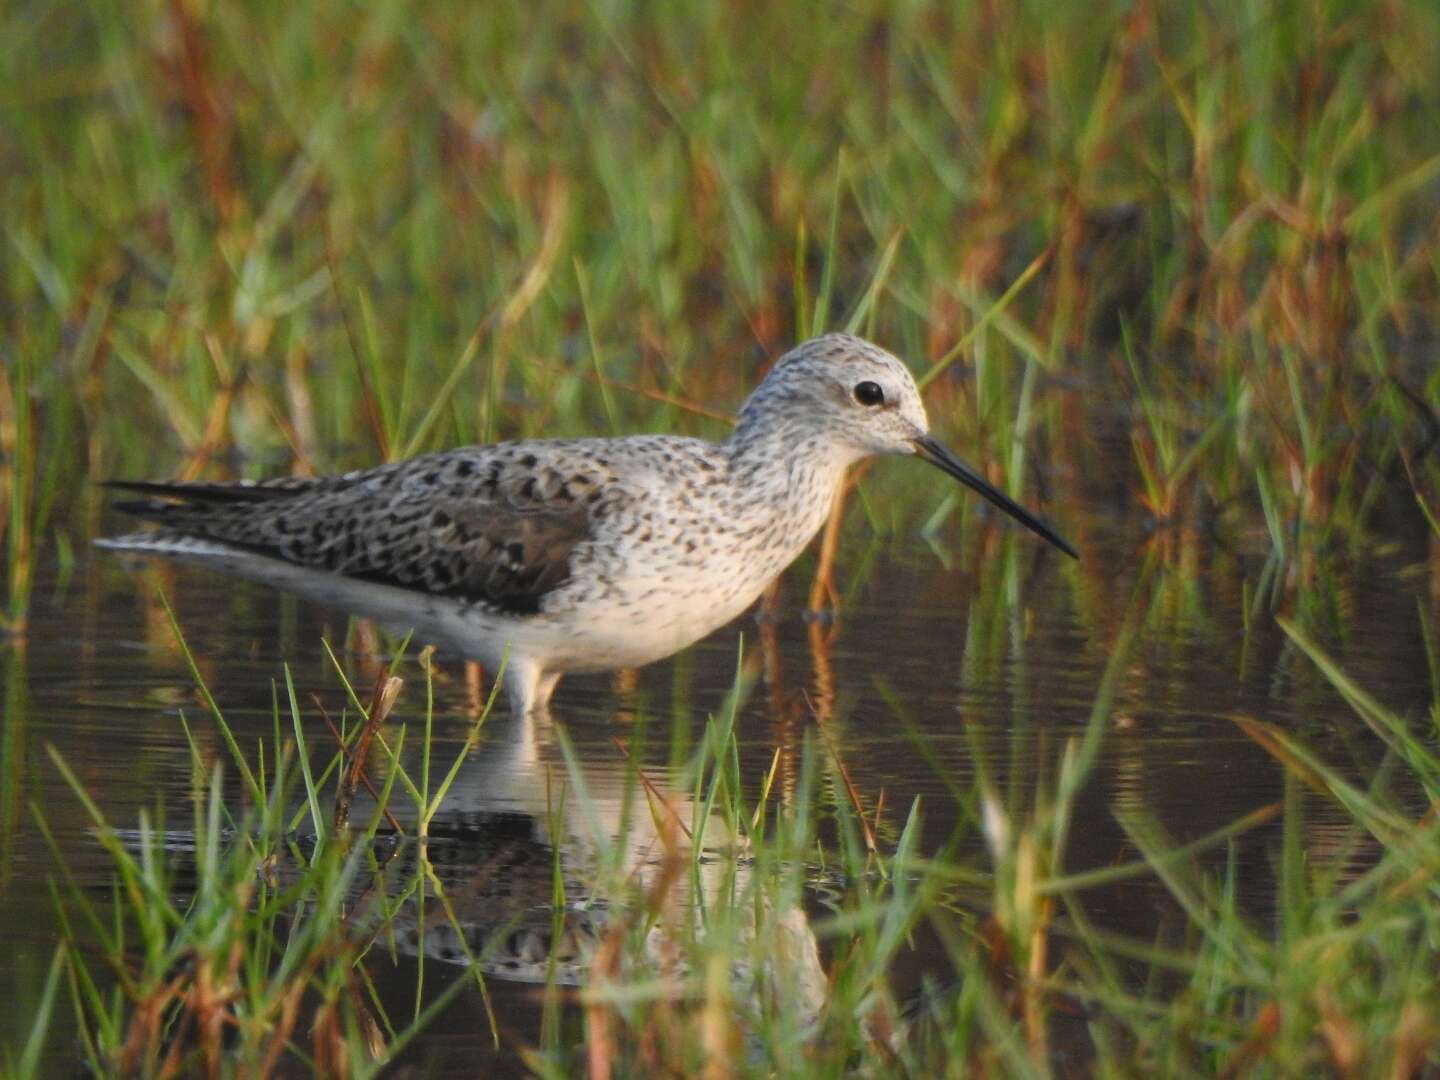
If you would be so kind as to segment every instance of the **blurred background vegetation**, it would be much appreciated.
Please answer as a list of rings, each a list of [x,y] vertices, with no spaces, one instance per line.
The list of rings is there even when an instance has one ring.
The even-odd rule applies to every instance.
[[[0,42],[0,481],[11,621],[22,623],[36,557],[69,553],[94,530],[101,501],[88,481],[107,476],[250,476],[351,467],[444,445],[518,435],[667,429],[715,434],[777,352],[819,329],[856,326],[934,376],[928,392],[937,427],[1017,493],[1031,488],[1083,546],[1097,506],[1293,557],[1362,543],[1377,502],[1395,492],[1424,530],[1411,491],[1433,510],[1436,472],[1422,455],[1437,433],[1436,316],[1440,284],[1440,11],[1431,2],[1035,3],[662,4],[656,3],[341,4],[21,1],[6,6]]]
[[[183,805],[192,759],[216,821],[245,797],[221,798],[214,730],[180,744],[174,728],[195,671],[231,688],[246,750],[275,723],[272,765],[317,727],[290,692],[289,744],[255,640],[315,648],[295,619],[203,583],[173,593],[201,656],[180,647],[162,582],[123,583],[142,609],[99,620],[103,588],[44,604],[101,526],[103,477],[254,477],[351,469],[448,445],[518,436],[669,430],[715,436],[776,355],[799,339],[836,327],[862,331],[907,360],[923,382],[934,426],[990,477],[1050,516],[1085,554],[1047,593],[1022,557],[939,565],[880,590],[888,608],[939,606],[963,641],[870,614],[835,665],[842,705],[865,692],[857,742],[827,716],[834,699],[827,627],[807,622],[816,695],[794,694],[788,721],[704,737],[697,774],[724,776],[733,832],[758,829],[776,766],[824,736],[839,773],[850,750],[859,782],[830,778],[845,877],[860,893],[826,929],[833,1008],[822,1040],[776,1008],[763,1051],[733,1060],[737,1071],[976,1068],[1039,1076],[1058,1064],[1048,1040],[1082,1006],[1097,1067],[1147,1073],[1405,1074],[1437,1063],[1440,660],[1440,6],[1430,0],[733,3],[290,3],[277,0],[14,0],[0,9],[0,529],[4,532],[5,712],[0,731],[0,888],[18,938],[12,1030],[34,1032],[0,1070],[21,1072],[64,1039],[62,985],[122,1045],[126,1010],[158,1026],[152,997],[79,986],[89,943],[70,935],[48,969],[54,916],[39,882],[66,862],[31,855],[43,805],[63,843],[104,818],[68,811],[70,789],[124,821],[158,790]],[[276,912],[233,904],[295,830],[277,809],[252,844],[210,861],[200,904],[117,848],[115,874],[155,876],[151,900],[115,907],[153,939],[143,987],[162,990],[208,917],[258,933],[246,964],[266,984]],[[934,1022],[900,1051],[852,1018],[873,1007],[911,932],[933,921],[961,991],[916,1006]],[[849,516],[884,539],[976,511],[920,469],[897,469],[884,488],[863,479]],[[796,795],[794,842],[754,835],[740,902],[773,912],[816,845]],[[1141,875],[1163,886],[1176,920],[1153,944],[1091,923],[1076,896],[1098,886],[1126,889],[1112,922],[1128,930]],[[673,665],[675,730],[690,722],[688,680],[732,659],[728,645]],[[727,971],[755,945],[706,939],[689,929],[693,969]],[[310,953],[333,996],[359,968],[322,936]],[[604,702],[576,719],[603,769],[615,719]],[[678,1035],[677,1073],[717,1059],[700,1022]],[[623,999],[632,1033],[677,1019],[663,1000]],[[297,911],[346,882],[334,858],[293,895]],[[932,765],[944,792],[928,798],[942,835],[921,834],[915,793]],[[918,736],[931,723],[964,747],[937,765]],[[117,934],[104,969],[124,981],[137,938]],[[880,564],[873,545],[842,576],[853,586]],[[193,969],[242,955],[217,936]],[[874,847],[863,801],[879,825],[888,782],[894,807]],[[779,656],[775,619],[758,630],[762,654]],[[310,815],[321,833],[320,797],[302,768]],[[731,1003],[721,979],[697,1000]],[[1255,829],[1258,855],[1228,845]]]

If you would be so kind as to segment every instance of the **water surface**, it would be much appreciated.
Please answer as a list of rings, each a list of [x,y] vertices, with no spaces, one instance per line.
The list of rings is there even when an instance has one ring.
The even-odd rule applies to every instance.
[[[633,678],[569,677],[554,702],[598,804],[615,806],[626,786],[626,754],[638,754],[659,782],[724,704],[740,662],[758,676],[737,717],[744,780],[757,786],[779,746],[783,786],[807,737],[844,768],[868,811],[884,796],[881,841],[891,838],[913,800],[922,799],[926,851],[960,838],[960,856],[986,866],[979,830],[959,829],[956,796],[985,784],[1019,816],[1054,773],[1065,740],[1081,733],[1126,620],[1135,628],[1096,774],[1082,797],[1065,863],[1072,871],[1134,859],[1116,810],[1151,813],[1177,843],[1197,838],[1282,797],[1282,770],[1230,717],[1249,715],[1293,732],[1361,780],[1381,757],[1365,728],[1277,627],[1270,608],[1290,609],[1282,579],[1298,571],[1243,554],[1211,550],[1196,536],[1158,538],[1102,521],[1078,565],[1036,548],[1029,539],[951,530],[932,548],[911,535],[874,544],[852,532],[836,580],[845,600],[838,621],[817,623],[801,614],[812,563],[802,559],[765,615],[750,614],[674,660],[650,666]],[[41,806],[79,880],[98,889],[109,881],[109,865],[44,749],[53,743],[113,822],[133,825],[140,808],[161,806],[170,822],[189,822],[190,757],[179,719],[182,710],[209,754],[223,760],[224,748],[208,719],[158,597],[168,595],[205,678],[244,746],[271,737],[274,684],[288,663],[303,702],[313,693],[337,713],[344,701],[321,641],[350,642],[343,658],[358,685],[372,677],[375,659],[344,615],[197,569],[148,566],[86,552],[66,575],[50,566],[38,586],[29,635],[6,646],[0,870],[0,984],[2,1035],[14,1043],[47,966],[59,930],[45,883],[57,872],[28,808]],[[451,843],[443,857],[455,881],[504,853],[507,901],[488,887],[475,910],[544,894],[556,844],[568,861],[583,859],[584,828],[545,819],[546,796],[566,773],[554,732],[500,714],[494,715],[435,826]],[[1311,611],[1294,612],[1361,683],[1407,716],[1428,710],[1431,689],[1415,605],[1436,603],[1423,591],[1425,549],[1397,545],[1363,563],[1325,568]],[[469,992],[413,1053],[436,1068],[464,1070],[492,1052],[479,995]],[[1086,895],[1090,916],[1108,928],[1148,938],[1174,914],[1162,887],[1147,879]],[[462,742],[484,692],[459,661],[441,656],[435,691],[440,758],[447,762]],[[1260,827],[1236,843],[1248,906],[1265,919],[1278,827]],[[533,985],[501,979],[492,982],[507,1039],[534,1042],[540,1014]],[[1312,858],[1340,849],[1350,834],[1348,817],[1322,799],[1308,796],[1305,823]],[[414,975],[404,964],[374,970],[384,992],[402,1002]],[[412,679],[395,717],[413,721],[423,714],[423,687]],[[914,986],[928,960],[913,956],[896,983]],[[328,746],[323,725],[307,706],[312,746]],[[1255,599],[1274,580],[1283,583],[1268,600]]]

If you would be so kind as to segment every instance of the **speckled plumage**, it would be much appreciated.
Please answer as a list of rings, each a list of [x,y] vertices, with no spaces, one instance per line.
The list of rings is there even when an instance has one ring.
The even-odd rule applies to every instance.
[[[520,441],[461,448],[334,477],[233,484],[117,483],[147,497],[120,505],[161,528],[104,541],[104,546],[197,562],[295,591],[399,626],[504,670],[512,706],[521,711],[543,708],[562,674],[637,666],[671,655],[736,617],[801,551],[822,525],[847,466],[874,453],[919,453],[970,485],[1072,554],[1065,542],[967,470],[930,438],[923,405],[907,368],[884,350],[851,335],[831,334],[804,343],[782,357],[742,408],[735,430],[724,443],[672,436]],[[868,385],[882,397],[878,403],[859,400]]]

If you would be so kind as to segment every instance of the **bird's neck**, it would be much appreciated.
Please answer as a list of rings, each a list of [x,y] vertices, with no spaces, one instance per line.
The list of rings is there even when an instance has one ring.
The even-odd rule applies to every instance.
[[[759,516],[786,522],[782,544],[798,552],[822,525],[849,466],[858,456],[826,431],[806,430],[796,425],[766,423],[746,424],[744,414],[739,425],[724,446],[730,465],[731,482],[739,498]]]

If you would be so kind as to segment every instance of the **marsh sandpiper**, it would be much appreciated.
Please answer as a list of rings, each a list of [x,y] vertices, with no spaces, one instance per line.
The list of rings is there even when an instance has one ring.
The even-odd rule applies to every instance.
[[[676,653],[735,618],[797,557],[821,527],[850,464],[877,454],[917,455],[962,482],[1074,558],[1076,551],[1060,535],[981,477],[931,436],[919,391],[906,366],[882,348],[838,332],[807,341],[781,357],[743,406],[732,434],[722,443],[669,435],[518,441],[458,448],[338,476],[235,483],[111,482],[143,498],[118,505],[160,528],[101,541],[101,546],[197,563],[364,614],[502,670],[513,710],[543,712],[561,675],[640,666]]]

